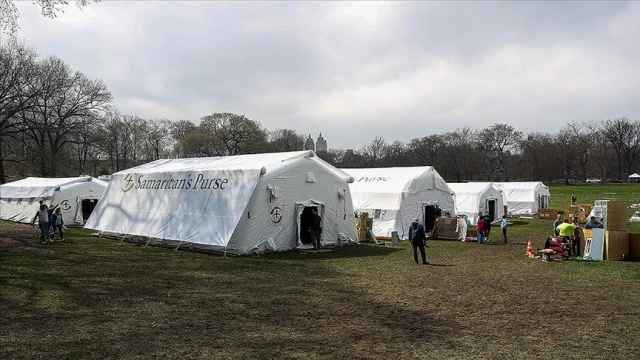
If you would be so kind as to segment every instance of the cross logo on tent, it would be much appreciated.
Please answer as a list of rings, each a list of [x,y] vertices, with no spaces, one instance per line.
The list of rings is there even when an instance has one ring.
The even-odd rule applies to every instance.
[[[68,200],[65,200],[60,203],[60,207],[61,209],[66,211],[72,208]]]
[[[282,219],[282,212],[280,208],[278,207],[276,207],[272,209],[270,219],[271,217],[271,221],[276,224],[280,222]]]
[[[132,189],[134,185],[133,174],[128,174],[125,178],[124,180],[126,184],[126,185],[123,186],[122,190],[123,192],[127,192]]]

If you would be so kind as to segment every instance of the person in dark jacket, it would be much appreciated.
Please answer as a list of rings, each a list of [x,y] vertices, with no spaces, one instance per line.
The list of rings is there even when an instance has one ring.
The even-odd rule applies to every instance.
[[[311,215],[310,230],[311,237],[313,244],[314,249],[320,249],[322,245],[321,244],[321,236],[322,230],[321,225],[322,217],[317,213],[317,209],[313,207]]]
[[[63,222],[61,211],[59,207],[57,207],[51,216],[50,225],[51,229],[53,229],[52,232],[51,239],[53,240],[54,239],[56,230],[59,230],[60,240],[64,239],[63,233],[63,229],[64,221]]]
[[[561,214],[558,214],[557,217],[552,226],[553,226],[553,230],[554,238],[558,236],[559,234],[557,228],[560,225],[564,222]]]
[[[483,218],[484,224],[484,236],[483,241],[489,241],[490,231],[491,233],[491,226],[494,219],[490,214],[485,214]]]
[[[415,263],[418,264],[418,256],[417,251],[419,250],[421,254],[422,260],[422,264],[428,264],[426,256],[425,244],[426,238],[426,234],[423,226],[420,224],[418,219],[414,219],[409,229],[409,238],[412,244],[412,251]]]
[[[587,229],[591,229],[598,228],[602,229],[603,228],[603,224],[597,220],[595,216],[591,216],[588,222],[586,223],[584,228]]]

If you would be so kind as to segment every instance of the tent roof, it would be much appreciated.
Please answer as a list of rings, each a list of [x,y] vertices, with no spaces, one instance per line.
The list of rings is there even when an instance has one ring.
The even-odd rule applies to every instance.
[[[448,186],[457,194],[469,193],[471,194],[478,193],[482,193],[486,191],[493,186],[492,183],[475,183],[448,183]]]
[[[354,177],[354,184],[358,191],[369,192],[391,193],[400,194],[408,190],[417,179],[427,179],[426,186],[431,189],[437,189],[445,192],[452,193],[451,189],[432,166],[424,166],[422,167],[403,167],[381,168],[347,168],[339,169]]]
[[[547,189],[547,186],[545,185],[541,182],[496,182],[495,184],[504,189],[534,189],[538,187],[541,187]]]
[[[58,178],[50,178],[30,177],[13,182],[0,185],[0,197],[5,198],[14,198],[19,197],[23,198],[38,197],[44,197],[52,195],[56,188],[71,184],[95,180],[89,176],[80,176],[82,177]]]
[[[640,174],[636,173],[634,173],[630,175],[629,174],[629,178],[640,178]]]

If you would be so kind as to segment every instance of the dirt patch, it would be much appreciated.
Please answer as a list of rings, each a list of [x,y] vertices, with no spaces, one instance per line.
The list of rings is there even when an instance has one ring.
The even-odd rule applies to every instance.
[[[23,246],[28,245],[38,240],[39,230],[30,225],[18,223],[2,223],[2,231],[0,231],[0,248],[15,246]]]

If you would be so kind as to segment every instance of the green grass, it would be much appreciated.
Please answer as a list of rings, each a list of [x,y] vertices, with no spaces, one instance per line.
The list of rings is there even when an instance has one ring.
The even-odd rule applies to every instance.
[[[489,245],[451,241],[431,241],[427,250],[431,266],[414,265],[407,242],[396,248],[361,244],[313,254],[292,252],[255,256],[232,257],[146,246],[89,236],[90,232],[72,228],[66,241],[39,245],[35,228],[0,222],[0,238],[9,239],[0,249],[0,359],[112,358],[117,359],[174,358],[227,359],[299,359],[568,358],[636,359],[640,351],[640,305],[640,263],[562,261],[546,263],[523,256],[529,237],[539,249],[550,230],[551,220],[516,219],[509,230],[510,244],[499,243],[499,228],[494,227]],[[557,188],[552,188],[552,199],[557,198]]]

